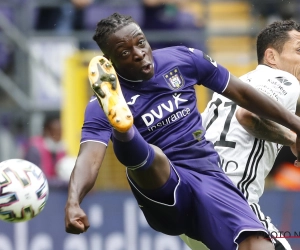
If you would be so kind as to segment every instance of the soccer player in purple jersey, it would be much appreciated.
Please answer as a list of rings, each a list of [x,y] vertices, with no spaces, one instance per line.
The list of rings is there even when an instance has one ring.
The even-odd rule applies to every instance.
[[[296,134],[300,136],[300,118],[288,112],[282,106],[232,75],[227,70],[201,51],[181,46],[152,51],[142,31],[132,18],[116,13],[98,22],[94,39],[106,57],[99,56],[92,59],[89,66],[89,79],[95,95],[88,104],[86,109],[79,154],[69,184],[68,198],[65,209],[65,223],[67,232],[77,234],[85,232],[89,227],[88,218],[79,205],[93,186],[106,151],[107,143],[112,140],[116,156],[121,163],[126,166],[128,180],[134,195],[149,224],[154,230],[170,235],[179,235],[184,234],[193,239],[201,241],[212,250],[270,250],[275,248],[268,237],[268,233],[252,211],[243,195],[233,184],[219,166],[219,157],[211,143],[205,139],[205,131],[202,125],[201,117],[196,105],[195,85],[202,85],[229,98],[241,106],[261,116],[279,123],[293,130]],[[297,136],[298,159],[300,157],[300,140]]]

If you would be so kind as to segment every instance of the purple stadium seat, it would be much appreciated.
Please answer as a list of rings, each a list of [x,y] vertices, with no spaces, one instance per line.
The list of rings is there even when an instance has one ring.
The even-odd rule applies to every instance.
[[[9,51],[8,47],[0,41],[0,69],[6,69],[6,68],[9,63],[11,59],[11,51]],[[13,21],[13,14],[11,8],[2,6],[0,6],[0,14],[5,16],[8,20]],[[0,28],[0,33],[1,31],[1,26]]]
[[[0,6],[0,13],[5,16],[8,20],[13,21],[13,13],[12,9],[8,7]]]

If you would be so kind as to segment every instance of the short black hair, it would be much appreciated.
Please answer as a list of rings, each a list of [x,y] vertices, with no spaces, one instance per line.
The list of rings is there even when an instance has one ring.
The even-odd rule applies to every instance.
[[[93,39],[97,44],[102,51],[105,48],[108,37],[112,34],[131,23],[136,23],[132,17],[130,16],[122,15],[118,13],[114,13],[108,17],[101,20],[97,23],[97,25]]]
[[[290,37],[288,33],[289,32],[293,30],[300,32],[300,25],[296,22],[292,20],[285,20],[283,21],[276,21],[269,25],[259,33],[256,44],[257,48],[257,59],[259,64],[262,63],[266,49],[270,47],[274,48],[278,53],[282,53],[283,47],[286,42],[286,41],[290,39]]]

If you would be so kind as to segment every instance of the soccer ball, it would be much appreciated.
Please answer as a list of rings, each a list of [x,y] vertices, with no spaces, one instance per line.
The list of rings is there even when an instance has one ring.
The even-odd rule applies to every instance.
[[[39,167],[28,161],[20,159],[10,159],[0,163],[0,219],[7,222],[20,222],[27,221],[38,215],[43,209],[48,198],[49,192],[47,179]]]

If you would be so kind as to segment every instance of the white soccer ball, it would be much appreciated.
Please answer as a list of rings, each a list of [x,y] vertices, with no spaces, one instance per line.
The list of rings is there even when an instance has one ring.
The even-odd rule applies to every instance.
[[[0,163],[0,219],[9,222],[20,222],[27,221],[38,215],[43,209],[48,198],[49,192],[48,183],[44,174],[40,168],[34,164],[28,161],[20,159],[10,159]]]

